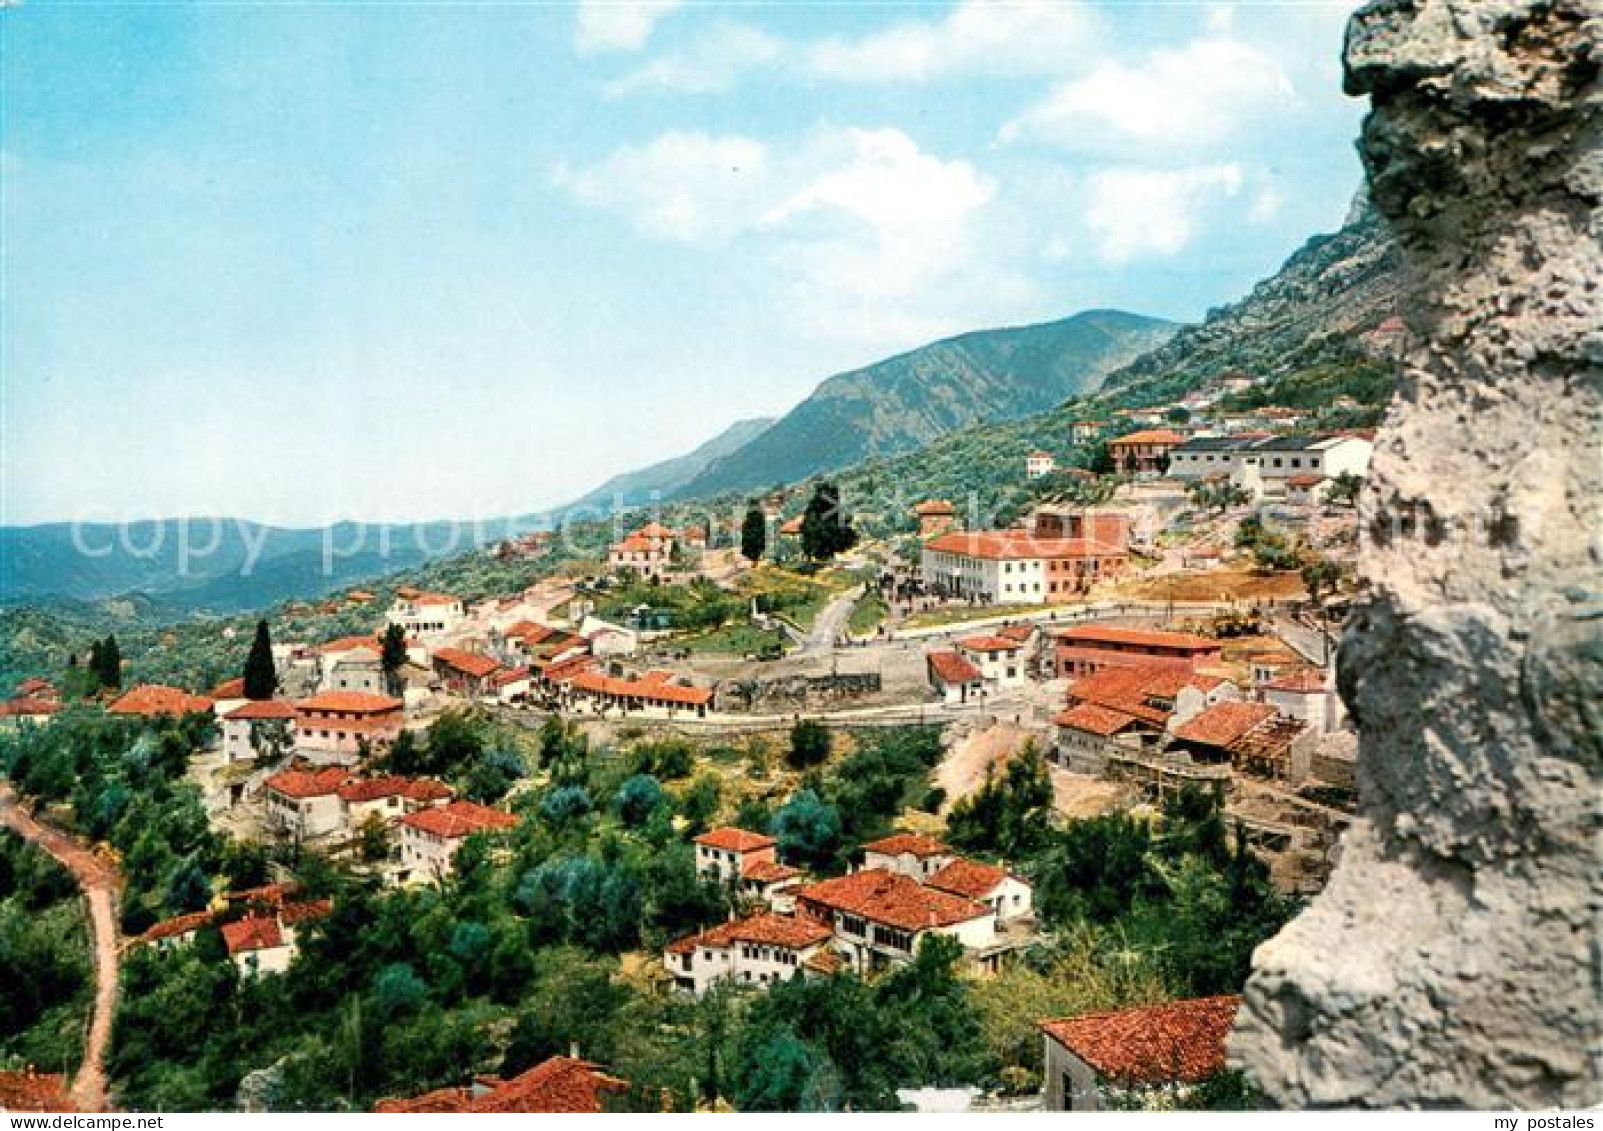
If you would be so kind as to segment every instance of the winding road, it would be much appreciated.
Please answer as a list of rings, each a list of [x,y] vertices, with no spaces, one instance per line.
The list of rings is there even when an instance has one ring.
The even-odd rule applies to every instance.
[[[122,881],[119,873],[74,837],[36,819],[22,807],[12,786],[0,781],[0,823],[41,848],[68,869],[76,879],[88,905],[92,936],[96,990],[82,1061],[70,1093],[80,1112],[104,1112],[109,1110],[105,1058],[109,1046],[118,995],[118,937],[116,907]]]

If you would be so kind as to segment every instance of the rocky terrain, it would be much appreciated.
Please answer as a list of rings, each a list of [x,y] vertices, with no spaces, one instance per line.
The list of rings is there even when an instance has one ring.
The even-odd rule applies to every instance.
[[[1415,337],[1389,427],[1378,445],[1364,502],[1360,571],[1373,593],[1348,626],[1340,663],[1342,690],[1360,726],[1361,812],[1330,885],[1302,917],[1258,951],[1232,1053],[1277,1103],[1290,1107],[1578,1107],[1603,1101],[1603,1014],[1596,956],[1603,891],[1597,853],[1603,769],[1603,665],[1597,532],[1603,528],[1603,271],[1598,63],[1603,56],[1603,12],[1578,0],[1543,2],[1424,0],[1370,4],[1352,19],[1346,52],[1348,90],[1373,98],[1361,145],[1375,200],[1405,249],[1405,316]]]

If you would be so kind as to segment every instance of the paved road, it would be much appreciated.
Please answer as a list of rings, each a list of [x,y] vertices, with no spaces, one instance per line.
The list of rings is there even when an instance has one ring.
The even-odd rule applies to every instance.
[[[800,653],[809,655],[829,652],[835,649],[837,640],[845,635],[852,610],[863,594],[862,586],[854,588],[831,599],[821,611],[815,620],[811,629],[801,642]]]
[[[117,920],[115,910],[122,880],[116,869],[95,856],[88,848],[67,833],[39,821],[22,809],[12,786],[0,782],[0,822],[49,853],[74,875],[88,903],[93,940],[96,992],[82,1061],[70,1094],[81,1112],[104,1112],[109,1110],[105,1064],[117,1002],[119,977]]]

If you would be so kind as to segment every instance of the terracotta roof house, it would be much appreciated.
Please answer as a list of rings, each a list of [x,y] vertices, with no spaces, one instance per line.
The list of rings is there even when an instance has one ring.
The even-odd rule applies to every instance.
[[[227,951],[241,973],[281,973],[289,967],[294,955],[293,941],[287,938],[277,918],[252,914],[221,926],[221,931]]]
[[[379,1113],[463,1113],[600,1114],[606,1109],[607,1097],[629,1090],[627,1082],[602,1072],[595,1064],[571,1057],[554,1057],[509,1080],[479,1076],[471,1086],[440,1089],[409,1099],[380,1100],[373,1110]]]
[[[453,647],[441,647],[434,650],[431,657],[432,669],[448,690],[459,694],[476,696],[484,694],[490,687],[489,679],[502,668],[501,663],[492,657]]]
[[[1159,1085],[1198,1084],[1226,1067],[1226,1040],[1242,999],[1237,995],[1185,1000],[1040,1022],[1045,1038],[1045,1109],[1055,1111],[1093,1111],[1106,1109],[1117,1092]]]
[[[211,712],[215,701],[208,696],[193,695],[181,689],[157,684],[142,684],[131,689],[116,699],[106,710],[111,714],[151,717],[166,716],[180,716],[193,713]]]
[[[865,870],[881,869],[901,874],[922,882],[958,857],[956,851],[938,839],[920,834],[898,833],[863,845]]]
[[[1055,537],[1025,530],[951,531],[925,542],[920,555],[920,577],[934,592],[997,604],[1039,605],[1072,601],[1098,581],[1118,577],[1128,565],[1128,548],[1116,535],[1111,539],[1082,536]]]
[[[53,699],[24,696],[18,696],[0,702],[0,724],[12,727],[19,723],[44,723],[63,709],[62,704]]]
[[[0,1112],[33,1112],[72,1113],[78,1110],[69,1093],[66,1077],[61,1074],[39,1073],[30,1068],[0,1071]]]
[[[1268,777],[1299,781],[1310,773],[1313,748],[1318,736],[1303,719],[1283,714],[1270,703],[1219,702],[1173,731],[1174,743],[1204,761],[1229,761],[1236,769]]]
[[[777,863],[776,842],[773,837],[730,826],[722,826],[708,831],[694,838],[697,874],[730,883],[738,883],[748,870],[759,863]]]
[[[401,863],[404,869],[398,878],[403,882],[438,879],[449,875],[455,855],[468,837],[479,834],[502,832],[517,826],[519,820],[510,813],[458,799],[446,804],[418,809],[399,818],[397,824],[401,834]]]
[[[765,913],[721,924],[706,931],[676,940],[665,948],[664,963],[678,987],[700,994],[718,980],[763,986],[789,979],[805,967],[807,959],[826,947],[832,936],[829,928],[816,920]]]
[[[977,666],[954,650],[938,650],[926,653],[926,664],[929,681],[933,689],[943,702],[951,704],[963,704],[980,697],[984,687],[984,675]]]
[[[1219,662],[1222,652],[1220,641],[1186,633],[1174,633],[1101,624],[1087,624],[1053,631],[1055,673],[1061,678],[1089,675],[1108,666],[1144,666],[1163,665],[1190,670]]]
[[[910,960],[926,932],[953,936],[971,953],[984,952],[997,941],[994,912],[981,903],[932,888],[906,875],[879,868],[862,870],[802,887],[796,891],[797,913],[809,916],[832,928],[836,947],[856,970],[863,971]]]

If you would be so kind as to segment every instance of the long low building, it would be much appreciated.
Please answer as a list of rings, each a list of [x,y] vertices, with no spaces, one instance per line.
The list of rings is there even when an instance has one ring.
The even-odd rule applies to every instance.
[[[1361,436],[1343,434],[1296,436],[1265,436],[1261,433],[1250,435],[1195,437],[1171,449],[1168,475],[1184,480],[1222,476],[1257,493],[1283,494],[1290,479],[1331,479],[1343,474],[1366,475],[1373,448],[1372,442]]]
[[[1220,661],[1223,645],[1217,640],[1186,633],[1165,632],[1101,624],[1086,624],[1053,631],[1053,668],[1059,678],[1089,675],[1107,667],[1163,665],[1189,671]]]
[[[1043,537],[1021,530],[952,532],[933,539],[922,548],[921,573],[926,586],[954,597],[973,598],[992,604],[1044,604],[1070,601],[1097,582],[1119,577],[1128,565],[1128,551],[1123,545],[1088,538]]]

